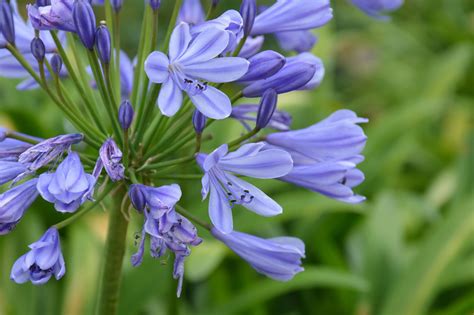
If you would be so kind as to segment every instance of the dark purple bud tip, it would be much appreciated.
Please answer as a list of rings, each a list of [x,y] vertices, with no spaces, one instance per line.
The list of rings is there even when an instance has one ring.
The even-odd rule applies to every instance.
[[[197,134],[202,134],[203,131],[206,125],[206,122],[207,118],[202,113],[197,110],[195,110],[192,118],[194,128]]]
[[[35,57],[38,62],[43,62],[45,57],[46,50],[45,46],[43,42],[40,38],[36,37],[34,38],[33,38],[30,44],[30,47],[32,55]]]
[[[0,32],[3,36],[7,42],[13,45],[15,44],[15,28],[13,14],[12,9],[10,5],[7,1],[3,0],[0,0]]]
[[[96,35],[96,46],[98,54],[102,62],[106,65],[110,63],[111,55],[111,38],[110,33],[107,26],[106,27],[105,21],[101,21],[101,25],[97,28]]]
[[[73,18],[76,30],[78,35],[82,42],[84,46],[90,50],[93,50],[95,41],[96,25],[96,20],[94,12],[92,7],[88,0],[76,0],[73,11]]]
[[[123,4],[123,0],[110,0],[110,3],[112,7],[115,12],[119,12],[121,9]]]
[[[240,8],[240,12],[243,19],[244,24],[243,27],[244,31],[244,35],[249,35],[252,29],[255,19],[257,11],[257,7],[256,0],[242,0],[242,3]]]
[[[143,185],[138,184],[134,184],[130,186],[129,191],[129,196],[132,204],[135,209],[140,212],[143,212],[145,208],[146,204],[146,200],[145,195],[143,191]]]
[[[130,127],[133,121],[134,115],[134,111],[132,106],[128,100],[124,100],[120,106],[119,111],[119,122],[123,130],[128,130]]]
[[[161,2],[160,0],[149,0],[149,4],[153,10],[156,10],[160,8]]]
[[[54,54],[51,58],[50,62],[51,66],[52,69],[55,74],[58,75],[60,74],[63,64],[62,58],[58,54]]]
[[[266,127],[270,121],[275,111],[277,105],[278,95],[276,91],[272,89],[267,89],[264,93],[261,99],[257,116],[256,125],[257,129],[262,129]]]

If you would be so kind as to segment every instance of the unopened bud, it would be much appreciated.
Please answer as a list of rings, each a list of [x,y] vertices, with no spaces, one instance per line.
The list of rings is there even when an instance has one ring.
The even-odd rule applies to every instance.
[[[243,19],[243,25],[244,35],[248,36],[250,33],[252,29],[255,19],[257,11],[257,7],[256,0],[242,0],[242,3],[240,9],[240,13]]]
[[[160,8],[161,2],[160,0],[148,0],[150,6],[154,11]]]
[[[15,28],[13,14],[12,9],[10,5],[7,1],[1,0],[0,3],[0,32],[3,36],[7,42],[13,45],[15,44]]]
[[[45,57],[46,51],[46,49],[44,43],[40,38],[36,37],[34,38],[33,38],[30,44],[30,49],[32,54],[38,62],[43,62]]]
[[[51,66],[52,69],[55,74],[58,75],[60,74],[63,64],[62,58],[58,54],[54,54],[51,58],[50,62]]]
[[[119,122],[123,130],[128,130],[130,127],[133,121],[134,115],[134,111],[132,106],[128,100],[124,100],[120,106],[119,111]]]
[[[146,200],[142,185],[138,184],[134,184],[130,186],[129,191],[129,197],[133,206],[137,211],[142,212],[144,211],[146,204]]]
[[[257,116],[256,125],[257,128],[262,129],[266,127],[270,121],[275,111],[277,105],[278,95],[275,90],[269,89],[264,92],[260,102],[259,108]]]
[[[73,14],[73,18],[76,30],[79,37],[84,46],[90,50],[93,50],[95,41],[96,25],[96,20],[94,12],[90,3],[86,0],[76,0],[74,4]]]
[[[104,64],[108,64],[110,63],[111,55],[111,38],[110,33],[107,26],[106,27],[105,22],[101,22],[101,25],[97,28],[96,35],[96,46],[99,57]]]
[[[207,118],[198,110],[195,110],[192,118],[194,128],[197,134],[202,134],[203,131],[206,125]]]

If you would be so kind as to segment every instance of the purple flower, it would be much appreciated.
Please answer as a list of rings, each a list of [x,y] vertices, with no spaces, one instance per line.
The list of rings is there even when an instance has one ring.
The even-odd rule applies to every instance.
[[[82,141],[84,137],[82,134],[68,134],[66,135],[62,135],[52,138],[43,141],[31,147],[22,153],[19,157],[19,162],[28,165],[28,169],[33,172],[44,166],[48,164],[55,159],[65,151],[69,149],[73,144],[76,144]]]
[[[3,37],[5,41],[15,46],[15,26],[14,22],[13,11],[11,7],[9,2],[2,0],[0,3],[0,33]]]
[[[371,0],[351,0],[352,3],[368,15],[376,18],[385,20],[390,18],[382,14],[389,12],[396,10],[404,4],[404,0],[379,0],[375,1]]]
[[[73,10],[73,19],[76,31],[81,41],[86,48],[90,50],[93,50],[95,42],[96,30],[96,21],[95,14],[93,10],[91,5],[88,0],[75,0]]]
[[[222,233],[217,229],[213,228],[211,232],[213,236],[224,243],[238,255],[245,260],[258,272],[275,280],[284,281],[289,281],[298,273],[304,271],[301,260],[305,257],[305,248],[304,244],[300,239],[291,237],[281,237],[266,239],[235,231],[229,234]]]
[[[124,100],[121,104],[119,108],[119,114],[118,116],[119,122],[123,130],[128,130],[130,127],[133,121],[134,116],[134,112],[133,108],[131,104],[128,100]]]
[[[99,56],[101,60],[104,64],[108,64],[110,63],[111,55],[111,38],[110,33],[108,27],[104,24],[102,24],[97,28],[96,33],[96,48]]]
[[[205,14],[200,0],[184,0],[179,13],[178,19],[178,23],[183,22],[187,23],[191,25],[196,25],[205,22]]]
[[[184,217],[175,212],[174,207],[181,197],[181,190],[179,186],[175,184],[156,188],[138,184],[135,184],[130,187],[129,195],[135,208],[145,214],[145,223],[142,230],[141,240],[137,253],[132,256],[131,261],[133,266],[138,266],[142,262],[145,249],[145,239],[147,235],[150,237],[150,252],[152,257],[157,258],[161,257],[169,250],[175,253],[175,260],[173,276],[179,281],[178,284],[177,295],[180,296],[184,272],[184,260],[190,253],[189,246],[198,246],[202,241],[197,235],[197,230],[193,224]]]
[[[36,186],[38,179],[31,179],[1,194],[0,195],[0,235],[6,234],[13,230],[23,216],[25,212],[38,196]]]
[[[285,57],[280,54],[276,52],[271,50],[267,50],[259,53],[249,58],[249,68],[247,72],[244,76],[239,79],[239,82],[253,81],[258,80],[265,79],[275,74],[285,65],[286,61]]]
[[[31,144],[14,139],[12,139],[8,138],[0,142],[0,161],[18,161],[19,156],[25,151],[32,146]]]
[[[73,19],[74,0],[51,0],[51,5],[38,7],[34,5],[27,5],[28,16],[34,28],[40,30],[61,30],[75,33],[76,29]]]
[[[167,116],[173,116],[181,107],[183,98],[182,91],[186,92],[199,111],[208,117],[215,119],[222,119],[228,117],[231,112],[231,103],[227,95],[214,87],[208,85],[200,80],[210,81],[218,83],[235,81],[245,74],[248,68],[248,61],[242,58],[234,57],[215,58],[225,50],[229,43],[229,37],[227,32],[216,28],[207,29],[192,38],[188,24],[180,23],[173,31],[170,42],[169,57],[160,52],[153,52],[147,59],[145,63],[145,70],[151,82],[156,83],[162,83],[161,89],[158,100],[158,105],[162,113]]]
[[[0,161],[0,185],[2,185],[14,179],[21,174],[27,171],[27,167],[24,164],[13,161]]]
[[[132,91],[133,86],[134,72],[134,65],[130,59],[125,52],[121,51],[120,54],[120,70],[121,90],[121,94],[123,99],[124,99],[128,98]]]
[[[307,52],[311,50],[317,41],[317,37],[310,32],[312,31],[306,30],[302,30],[298,31],[294,31],[274,33],[277,39],[281,48],[287,51],[295,51],[299,53]]]
[[[296,56],[287,58],[286,62],[288,65],[306,63],[310,64],[314,66],[316,70],[312,78],[306,84],[299,88],[299,90],[312,90],[319,86],[323,79],[325,74],[325,70],[323,62],[317,57],[310,53],[302,53]]]
[[[252,122],[256,122],[256,117],[259,109],[259,105],[249,104],[242,104],[244,105],[235,106],[233,107],[231,117],[240,121],[245,128],[250,131],[253,128],[249,126],[248,121]],[[287,112],[276,110],[268,123],[267,127],[280,131],[285,131],[289,130],[292,122],[292,117]]]
[[[364,160],[360,154],[364,147],[367,139],[362,129],[356,124],[367,122],[367,119],[357,117],[351,110],[341,110],[334,113],[323,121],[304,129],[271,134],[266,137],[266,141],[271,145],[266,148],[271,149],[279,148],[284,149],[290,153],[294,162],[294,166],[291,172],[279,179],[292,183],[322,194],[334,199],[349,203],[358,203],[364,201],[364,197],[354,194],[352,188],[360,184],[364,179],[363,173],[356,169],[356,165]]]
[[[53,275],[58,280],[64,276],[66,270],[64,259],[62,254],[58,232],[56,228],[50,228],[45,233],[38,241],[30,245],[29,244],[30,251],[18,259],[13,266],[10,278],[15,282],[21,284],[30,281],[35,285],[41,285],[47,283]]]
[[[330,6],[329,0],[280,0],[257,16],[254,23],[251,34],[254,35],[259,35],[282,32],[313,29],[324,25],[332,19],[332,10]]]
[[[255,37],[248,37],[246,41],[239,54],[239,57],[245,58],[249,58],[253,56],[258,53],[261,49],[263,45],[265,39],[264,36],[257,36]]]
[[[85,173],[78,154],[74,152],[70,152],[68,156],[63,160],[54,173],[45,173],[41,174],[38,181],[37,188],[43,198],[49,202],[54,203],[56,210],[65,213],[71,213],[76,211],[85,200],[89,197],[89,193],[95,185],[96,181],[95,177],[89,174]]]
[[[282,213],[282,208],[274,201],[259,189],[231,173],[257,178],[265,179],[281,177],[289,173],[293,165],[290,154],[282,150],[271,150],[263,151],[264,143],[252,143],[244,145],[234,152],[229,153],[227,144],[222,145],[209,155],[201,153],[196,156],[196,160],[205,173],[202,179],[202,195],[204,199],[210,194],[209,207],[209,215],[213,224],[223,233],[230,233],[233,228],[232,210],[233,206],[239,204],[256,213],[263,216],[274,216]]]
[[[99,151],[99,155],[100,155],[95,168],[94,173],[97,177],[102,171],[102,168],[104,168],[112,181],[119,181],[124,179],[124,174],[125,168],[121,162],[122,158],[122,153],[113,139],[110,138],[104,142]]]

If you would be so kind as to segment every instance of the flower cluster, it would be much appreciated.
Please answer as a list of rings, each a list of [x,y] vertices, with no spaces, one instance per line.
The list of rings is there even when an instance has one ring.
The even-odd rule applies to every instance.
[[[368,122],[349,110],[340,109],[323,120],[303,129],[293,129],[290,114],[278,109],[278,95],[317,88],[322,82],[325,72],[323,61],[309,52],[316,43],[314,31],[330,22],[334,15],[329,0],[279,0],[267,7],[259,7],[256,0],[243,0],[239,8],[219,13],[219,1],[213,1],[206,11],[199,0],[176,0],[164,42],[158,43],[157,22],[162,1],[146,0],[142,29],[135,62],[120,49],[119,16],[125,3],[117,0],[106,1],[107,20],[98,23],[93,5],[104,5],[104,1],[76,0],[37,1],[27,6],[28,18],[26,22],[20,15],[15,1],[0,0],[0,76],[24,79],[18,89],[42,88],[78,132],[42,139],[9,130],[0,130],[0,184],[11,183],[9,189],[0,196],[0,235],[12,231],[38,196],[51,203],[58,212],[69,214],[78,211],[84,203],[90,203],[83,210],[50,228],[13,267],[10,279],[19,283],[45,284],[53,275],[57,280],[65,275],[65,264],[61,251],[58,231],[110,196],[118,203],[108,211],[118,227],[109,228],[109,244],[121,236],[114,232],[127,233],[129,203],[144,221],[137,252],[131,259],[133,266],[141,265],[145,251],[145,241],[149,240],[150,255],[156,259],[171,251],[175,258],[173,277],[178,280],[178,297],[182,288],[185,259],[202,241],[194,224],[200,225],[249,263],[256,271],[273,279],[287,281],[303,270],[301,262],[305,255],[304,242],[292,237],[261,238],[234,230],[233,211],[244,208],[264,217],[280,215],[284,209],[273,199],[244,178],[274,179],[293,184],[346,203],[360,203],[365,199],[352,190],[364,180],[364,174],[356,167],[364,158],[362,154],[367,138],[359,124]],[[207,152],[202,149],[208,127],[216,120],[235,119],[244,125],[243,134],[235,140],[220,144]],[[182,194],[179,180],[200,179],[202,198],[207,199],[210,224],[179,205]],[[382,13],[399,7],[402,1],[351,1],[372,16],[382,17]],[[283,53],[263,49],[268,36],[275,36],[283,51],[295,52],[286,58]],[[76,100],[64,87],[64,80],[70,80],[80,98]],[[110,252],[115,261],[122,261],[123,251]],[[257,102],[236,103],[243,98],[259,98]],[[164,180],[175,181],[159,187],[155,184]]]

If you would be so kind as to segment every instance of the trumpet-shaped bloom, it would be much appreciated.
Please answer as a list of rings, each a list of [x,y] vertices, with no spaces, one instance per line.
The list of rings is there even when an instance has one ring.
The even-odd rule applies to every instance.
[[[313,29],[324,25],[332,19],[332,10],[330,6],[329,0],[279,0],[256,17],[251,33],[253,35],[259,35],[282,32]]]
[[[158,219],[171,210],[181,198],[182,193],[179,185],[175,184],[156,187],[152,187],[139,184],[132,184],[129,193],[133,204],[139,212],[142,212],[145,208],[149,210],[152,218]]]
[[[71,213],[76,211],[85,200],[89,197],[89,193],[95,185],[96,181],[95,177],[89,174],[85,173],[78,154],[74,152],[70,152],[63,162],[59,165],[54,173],[44,173],[40,175],[37,186],[38,190],[43,198],[49,202],[54,203],[56,210],[60,212]]]
[[[298,273],[304,271],[301,260],[305,257],[305,248],[304,244],[300,239],[291,237],[281,237],[266,239],[235,231],[229,234],[225,234],[214,228],[211,231],[213,236],[225,244],[238,255],[245,260],[258,272],[275,280],[284,281],[290,280]]]
[[[0,195],[0,236],[9,233],[16,226],[23,216],[25,212],[38,196],[36,186],[38,179],[31,179],[1,194]]]
[[[238,57],[227,57],[217,58],[227,47],[229,43],[229,37],[228,32],[215,28],[206,29],[193,38],[190,32],[189,25],[181,22],[173,31],[170,42],[169,57],[160,52],[153,52],[147,59],[145,63],[145,70],[151,82],[162,84],[158,100],[158,105],[162,113],[167,116],[173,116],[180,108],[183,100],[182,91],[186,92],[199,111],[208,117],[215,119],[222,119],[228,117],[231,113],[231,103],[226,94],[214,87],[207,85],[207,81],[219,83],[235,81],[245,74],[248,68],[248,61]]]
[[[210,194],[209,205],[209,215],[213,224],[223,233],[229,233],[233,230],[232,207],[238,204],[262,216],[275,216],[282,212],[282,207],[256,187],[232,174],[233,173],[251,177],[264,179],[277,178],[288,174],[293,166],[291,156],[283,150],[262,150],[265,143],[254,143],[244,145],[234,152],[228,153],[228,146],[224,144],[208,155],[200,153],[195,158],[205,173],[202,179],[202,195],[204,199]]]
[[[389,12],[396,10],[404,4],[404,0],[379,0],[375,1],[369,0],[351,0],[352,3],[357,7],[368,15],[376,18],[385,20],[390,18],[383,14]]]
[[[298,185],[337,200],[349,203],[358,203],[365,200],[364,196],[357,195],[353,192],[352,188],[360,184],[364,179],[363,173],[355,167],[364,159],[360,154],[366,144],[366,137],[363,131],[357,124],[367,122],[366,119],[357,117],[354,113],[348,110],[339,110],[324,120],[306,129],[276,133],[267,136],[267,140],[271,145],[266,148],[283,148],[291,154],[294,164],[292,171],[279,179],[287,182]]]
[[[35,285],[41,285],[47,283],[53,275],[58,280],[64,276],[66,270],[65,263],[61,250],[59,235],[56,228],[49,228],[46,232],[38,241],[30,245],[29,244],[30,251],[26,254],[20,257],[15,263],[12,269],[10,278],[17,283],[21,284],[30,281]]]

